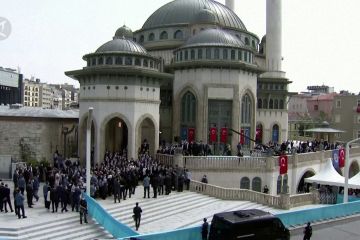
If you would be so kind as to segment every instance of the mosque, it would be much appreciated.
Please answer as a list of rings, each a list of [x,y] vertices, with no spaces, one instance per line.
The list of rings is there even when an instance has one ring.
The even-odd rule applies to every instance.
[[[158,9],[146,20],[141,29],[133,31],[124,25],[116,30],[113,39],[98,47],[96,51],[82,56],[87,65],[81,69],[65,72],[66,75],[80,82],[79,144],[80,156],[85,157],[86,127],[89,107],[93,107],[92,126],[92,143],[95,159],[101,160],[106,150],[113,151],[127,150],[129,157],[135,158],[143,140],[148,140],[152,154],[157,150],[160,141],[170,142],[183,140],[208,142],[215,148],[224,144],[230,144],[234,150],[239,142],[248,148],[254,145],[250,138],[262,143],[273,142],[281,142],[287,139],[288,112],[287,107],[289,81],[282,70],[281,0],[266,0],[266,36],[260,38],[248,29],[234,11],[234,0],[227,0],[225,5],[213,0],[173,0]],[[230,129],[238,131],[249,138],[233,133]]]

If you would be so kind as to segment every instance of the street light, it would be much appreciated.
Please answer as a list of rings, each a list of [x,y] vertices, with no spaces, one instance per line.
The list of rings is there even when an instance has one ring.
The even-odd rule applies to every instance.
[[[345,181],[344,192],[344,196],[343,203],[347,203],[348,201],[348,189],[349,171],[349,166],[350,160],[349,147],[351,143],[355,142],[360,140],[360,138],[356,138],[358,139],[354,139],[346,143],[345,163],[345,170],[344,168],[345,174]]]
[[[86,139],[86,191],[89,196],[90,196],[90,172],[91,146],[91,133],[92,121],[93,107],[89,107],[88,112],[87,126]]]

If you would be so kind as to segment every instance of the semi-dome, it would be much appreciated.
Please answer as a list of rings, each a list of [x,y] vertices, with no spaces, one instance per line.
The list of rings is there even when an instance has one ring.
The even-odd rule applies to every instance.
[[[183,47],[200,46],[220,46],[239,47],[243,47],[244,45],[242,41],[240,40],[235,36],[234,36],[230,33],[224,30],[218,29],[207,29],[201,31],[197,34],[190,38]]]
[[[122,38],[116,38],[108,42],[107,42],[101,46],[96,50],[96,53],[115,52],[124,52],[142,54],[147,54],[147,52],[142,46],[131,40],[124,37]]]
[[[165,26],[171,25],[182,24],[191,24],[196,23],[196,20],[201,13],[205,8],[211,11],[214,15],[216,23],[224,27],[232,28],[242,30],[246,30],[245,26],[238,16],[231,10],[222,4],[216,1],[212,0],[175,0],[161,7],[152,14],[143,25],[142,29],[146,29]]]
[[[115,34],[114,39],[117,38],[122,38],[124,37],[129,39],[133,39],[133,34],[132,30],[125,25],[124,25],[118,29],[117,30]]]

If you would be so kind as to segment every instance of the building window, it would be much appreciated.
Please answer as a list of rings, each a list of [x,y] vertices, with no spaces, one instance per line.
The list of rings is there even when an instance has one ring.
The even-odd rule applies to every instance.
[[[240,185],[240,189],[250,189],[250,179],[247,177],[243,177],[242,179],[241,177]]]
[[[219,49],[217,48],[215,49],[214,50],[214,57],[215,59],[219,59]]]
[[[341,100],[336,100],[336,108],[341,108]]]
[[[251,124],[252,106],[250,95],[246,94],[242,97],[241,114],[241,123],[244,124]]]
[[[248,37],[245,37],[245,45],[249,46],[250,44]]]
[[[150,61],[150,68],[154,68],[154,62],[152,61]]]
[[[261,192],[261,178],[257,177],[255,177],[254,179],[253,177],[252,184],[252,190],[257,192]]]
[[[228,49],[223,49],[223,59],[227,59],[228,57]]]
[[[278,101],[276,98],[274,101],[274,109],[279,109],[279,106]]]
[[[357,100],[357,105],[359,108],[360,104],[360,100]]]
[[[191,60],[194,60],[195,58],[195,51],[193,48],[191,51]]]
[[[269,109],[273,109],[274,105],[273,107],[273,99],[270,99],[269,102]]]
[[[91,65],[94,66],[96,65],[96,58],[92,58],[91,61]]]
[[[202,59],[202,49],[198,49],[198,59]]]
[[[211,50],[212,49],[208,48],[206,50],[206,59],[211,59]]]
[[[143,65],[144,67],[148,67],[148,60],[146,59],[143,60]]]
[[[256,45],[254,40],[252,40],[252,47],[255,48],[256,48]]]
[[[279,102],[279,109],[284,109],[284,102],[285,101],[281,100]]]
[[[279,141],[279,126],[276,124],[275,124],[272,129],[272,139],[273,143],[278,143]]]
[[[112,65],[113,64],[113,60],[112,57],[107,57],[106,60],[106,64],[108,65]]]
[[[98,60],[98,64],[101,65],[103,64],[103,57],[99,57]]]
[[[141,60],[138,58],[136,58],[135,61],[135,65],[137,66],[141,66]]]
[[[182,61],[183,57],[183,52],[181,50],[180,55],[180,61]]]
[[[314,111],[318,111],[319,109],[318,110],[319,106],[318,105],[314,105]]]
[[[187,91],[183,96],[181,100],[181,126],[184,127],[195,127],[196,121],[196,99],[194,95],[191,92]]]
[[[122,57],[119,56],[115,58],[115,64],[118,65],[122,65]]]
[[[183,37],[183,32],[181,30],[177,30],[174,34],[174,39],[182,39]]]
[[[125,58],[125,65],[132,65],[132,57],[129,57],[129,56]]]
[[[155,37],[154,33],[150,33],[148,37],[148,41],[154,41]]]
[[[238,52],[238,60],[240,60],[241,62],[242,58],[242,51],[240,49]]]
[[[141,44],[142,43],[144,42],[144,35],[141,35],[139,40]]]
[[[231,50],[231,60],[235,60],[235,50]]]
[[[262,107],[262,99],[258,99],[258,109],[261,109]]]
[[[184,53],[185,59],[186,60],[188,60],[188,52],[189,51],[185,50],[185,55]]]
[[[160,37],[161,40],[168,39],[168,33],[166,31],[162,31],[164,32],[161,32]]]

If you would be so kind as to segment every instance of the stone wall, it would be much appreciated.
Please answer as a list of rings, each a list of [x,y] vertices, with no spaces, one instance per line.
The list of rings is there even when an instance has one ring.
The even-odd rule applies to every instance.
[[[62,154],[64,150],[64,137],[62,133],[63,126],[70,129],[75,125],[76,128],[78,124],[78,119],[61,119],[39,118],[15,117],[0,117],[0,155],[11,155],[13,159],[21,161],[23,157],[23,153],[30,155],[30,159],[42,160],[45,159],[49,161],[52,160],[53,153],[57,150]],[[67,136],[67,146],[72,143],[76,144],[75,130]]]

